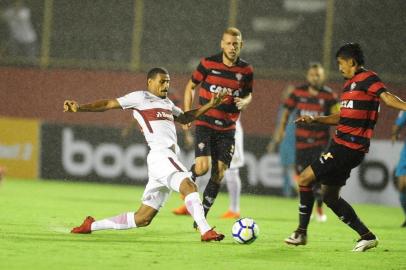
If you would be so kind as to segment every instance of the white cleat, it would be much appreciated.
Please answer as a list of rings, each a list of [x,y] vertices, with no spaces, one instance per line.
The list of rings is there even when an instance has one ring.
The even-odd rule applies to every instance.
[[[306,245],[307,243],[307,237],[305,234],[301,233],[299,233],[295,231],[296,232],[293,232],[291,236],[285,239],[284,242],[289,245],[296,245],[294,246],[302,245]]]
[[[377,237],[376,239],[370,240],[364,240],[362,239],[358,240],[356,245],[352,251],[355,252],[363,252],[369,249],[377,247],[378,243],[379,243]]]
[[[315,217],[316,217],[316,221],[320,223],[323,223],[327,221],[327,215],[323,214],[322,215],[316,214]]]

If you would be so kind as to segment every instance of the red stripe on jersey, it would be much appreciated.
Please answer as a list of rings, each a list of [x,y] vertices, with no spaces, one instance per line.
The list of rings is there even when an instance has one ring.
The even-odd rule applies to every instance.
[[[367,152],[364,148],[366,147],[360,144],[348,142],[339,138],[335,136],[333,139],[337,144],[343,145],[349,148],[356,150],[361,150],[361,148],[363,152]]]
[[[237,113],[227,113],[223,111],[219,110],[215,108],[212,108],[205,113],[206,116],[208,116],[219,119],[228,120],[237,121],[238,118],[240,114],[239,112]]]
[[[224,131],[235,130],[235,124],[232,125],[228,127],[222,127],[205,122],[200,120],[196,120],[195,123],[196,126],[203,126],[208,127],[212,129],[220,131]]]
[[[214,75],[208,75],[205,81],[210,84],[213,85],[220,85],[223,87],[231,88],[234,90],[240,89],[239,88],[239,81],[230,79],[224,78]]]
[[[208,69],[225,70],[237,73],[240,73],[244,75],[251,74],[253,71],[252,67],[249,65],[243,67],[239,66],[233,66],[229,67],[225,65],[221,62],[216,62],[205,59],[205,60],[202,61],[202,64]]]
[[[153,133],[153,130],[148,120],[142,111],[138,109],[134,108],[133,109],[138,112],[143,119],[147,127],[149,132],[152,133]]]
[[[376,121],[378,118],[379,113],[376,111],[362,110],[358,110],[343,108],[341,108],[340,115],[340,117],[346,118],[359,119],[372,120]]]
[[[373,134],[373,129],[364,129],[356,128],[340,124],[337,128],[337,130],[343,132],[341,133],[350,134],[356,136],[367,138],[369,139],[372,138]]]
[[[350,85],[350,84],[354,82],[358,82],[363,81],[372,76],[376,76],[377,74],[371,71],[364,71],[366,72],[362,72],[356,75],[351,79],[347,81],[344,85],[344,89],[345,88]]]
[[[285,103],[285,106],[290,108],[295,106],[295,102],[292,98],[288,98],[287,100],[286,98],[284,105]]]
[[[327,136],[328,134],[328,132],[324,131],[317,131],[304,129],[298,128],[296,128],[296,136],[308,138],[308,137],[317,138],[322,138]]]
[[[196,70],[195,70],[192,75],[193,80],[201,82],[204,78],[203,74],[200,71]]]
[[[302,150],[305,149],[312,148],[320,146],[325,146],[329,143],[328,142],[327,140],[319,140],[321,141],[316,141],[310,144],[309,143],[301,142],[296,142],[296,149]]]
[[[377,97],[370,97],[372,96],[367,94],[363,91],[345,91],[341,96],[341,100],[351,100],[370,101],[379,101],[379,98]]]
[[[168,157],[169,160],[176,169],[180,172],[184,172],[184,170],[170,157]]]
[[[376,94],[377,91],[383,88],[385,88],[385,85],[381,82],[376,82],[374,83],[369,87],[368,92],[370,92]]]

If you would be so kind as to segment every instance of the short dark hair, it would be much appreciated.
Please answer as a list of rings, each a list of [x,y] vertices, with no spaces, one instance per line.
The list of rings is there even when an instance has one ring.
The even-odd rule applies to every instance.
[[[364,55],[362,50],[360,44],[356,43],[348,43],[339,48],[336,54],[336,58],[341,57],[345,59],[349,59],[352,58],[359,65],[363,65],[364,63]]]
[[[147,74],[147,80],[149,79],[153,79],[155,78],[157,74],[169,74],[168,70],[162,67],[155,67],[151,69],[150,69]]]

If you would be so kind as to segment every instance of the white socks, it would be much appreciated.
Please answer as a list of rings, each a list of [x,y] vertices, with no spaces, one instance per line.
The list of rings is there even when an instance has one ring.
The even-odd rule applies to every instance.
[[[241,185],[241,181],[238,168],[234,168],[236,169],[229,169],[226,171],[224,176],[228,191],[230,200],[230,207],[229,205],[230,210],[236,213],[240,213],[240,201]]]
[[[93,222],[91,225],[91,231],[103,230],[110,229],[120,230],[134,228],[136,227],[134,216],[135,212],[127,212],[114,217],[109,218]]]
[[[191,215],[198,226],[201,234],[202,235],[211,229],[204,215],[204,211],[202,203],[200,198],[198,192],[194,192],[192,193],[191,193],[186,196],[184,201],[188,211]]]

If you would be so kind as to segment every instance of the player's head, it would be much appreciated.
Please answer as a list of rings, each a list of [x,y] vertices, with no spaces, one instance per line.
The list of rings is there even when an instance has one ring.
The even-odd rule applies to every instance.
[[[344,78],[348,79],[353,77],[358,69],[364,65],[364,55],[360,45],[357,43],[347,43],[338,49],[336,56],[339,68],[340,71]]]
[[[147,85],[148,91],[149,91],[155,95],[160,97],[162,98],[166,98],[169,89],[170,79],[169,72],[164,68],[160,67],[156,67],[151,69],[150,69],[147,74]]]
[[[221,42],[221,47],[223,51],[223,55],[229,60],[233,62],[235,62],[238,57],[239,57],[243,44],[242,39],[242,35],[239,29],[238,29],[234,27],[229,27],[224,31]]]
[[[320,63],[314,62],[315,63],[310,63],[309,66],[306,77],[308,82],[311,87],[317,90],[319,90],[323,87],[325,80],[325,72],[323,67]]]

